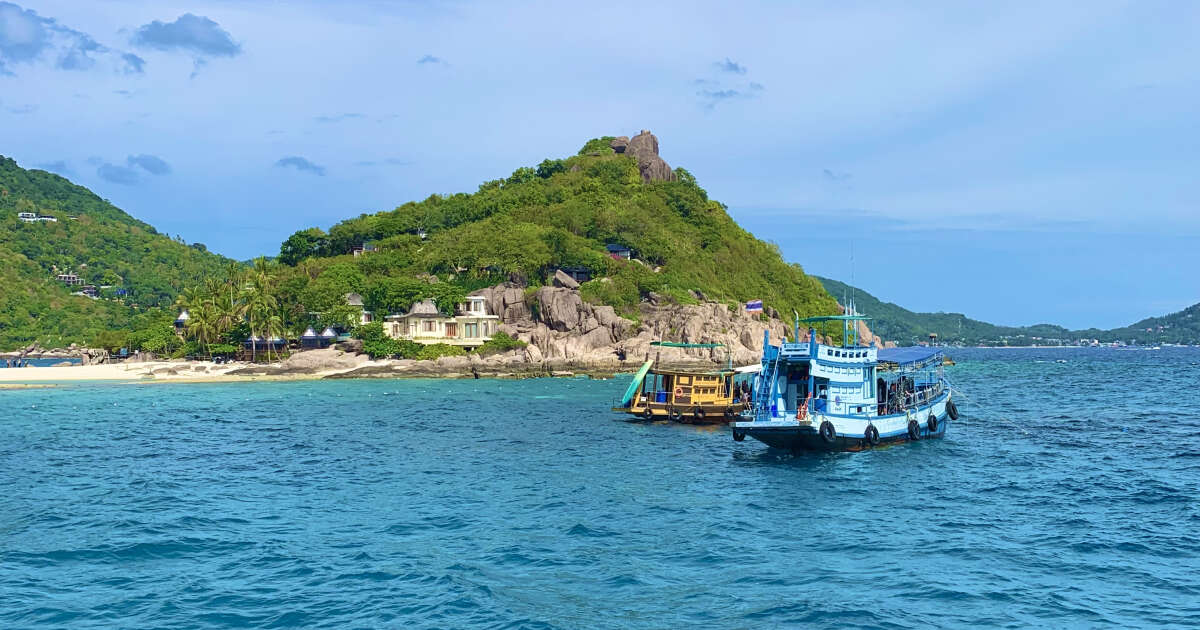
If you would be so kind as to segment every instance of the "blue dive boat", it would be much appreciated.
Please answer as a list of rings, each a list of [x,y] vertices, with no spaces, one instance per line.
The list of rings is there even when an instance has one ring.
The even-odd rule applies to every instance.
[[[943,376],[943,354],[935,347],[882,348],[859,345],[857,337],[858,322],[869,318],[854,314],[796,320],[794,341],[784,340],[778,347],[770,344],[769,334],[764,332],[763,355],[760,371],[755,378],[752,404],[731,427],[736,442],[750,436],[772,447],[794,451],[855,451],[889,442],[910,441],[944,436],[950,422],[958,418],[948,383]],[[843,343],[839,346],[820,344],[812,324],[842,323]],[[800,321],[809,324],[807,341],[800,341]]]

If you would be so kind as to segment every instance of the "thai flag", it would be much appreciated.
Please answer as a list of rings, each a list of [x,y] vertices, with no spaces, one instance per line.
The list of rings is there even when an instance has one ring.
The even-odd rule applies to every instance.
[[[763,310],[763,304],[762,300],[754,300],[746,303],[745,308],[746,312],[751,313],[761,313]]]

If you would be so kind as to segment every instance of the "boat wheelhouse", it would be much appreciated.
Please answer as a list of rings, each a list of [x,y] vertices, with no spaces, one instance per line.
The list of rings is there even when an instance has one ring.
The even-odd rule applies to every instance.
[[[735,441],[742,441],[747,435],[775,448],[797,451],[852,451],[888,443],[944,436],[950,421],[958,417],[942,367],[944,357],[939,349],[925,346],[885,349],[857,344],[858,323],[869,318],[852,314],[796,320],[793,340],[773,346],[765,332],[762,365],[755,380],[752,404],[731,427]],[[844,341],[840,346],[818,343],[814,324],[841,323]],[[810,324],[806,341],[800,338],[800,321]]]
[[[688,423],[723,423],[736,419],[746,406],[735,378],[737,371],[731,368],[707,371],[666,369],[657,367],[657,358],[645,362],[635,374],[620,403],[613,406],[613,411],[630,414],[646,420],[669,420]],[[681,343],[656,341],[650,344],[656,347],[681,348],[723,348],[723,343]],[[745,391],[747,399],[749,395],[748,386]]]

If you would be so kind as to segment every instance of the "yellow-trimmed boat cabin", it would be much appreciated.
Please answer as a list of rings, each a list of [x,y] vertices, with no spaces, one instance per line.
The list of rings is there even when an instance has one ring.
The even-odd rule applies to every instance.
[[[731,368],[713,371],[700,371],[656,369],[657,360],[647,360],[636,373],[619,405],[613,407],[614,411],[631,414],[647,420],[660,419],[691,423],[724,423],[737,417],[745,407],[742,388],[735,382],[736,371]],[[655,341],[652,345],[663,347],[716,348],[723,344],[687,344]],[[747,388],[744,397],[750,396]]]

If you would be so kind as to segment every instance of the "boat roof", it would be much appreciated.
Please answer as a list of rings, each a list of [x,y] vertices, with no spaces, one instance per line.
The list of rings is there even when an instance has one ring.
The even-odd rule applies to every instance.
[[[903,366],[924,362],[941,354],[941,349],[924,346],[912,346],[910,347],[882,348],[877,351],[877,361],[883,363],[892,363]]]

